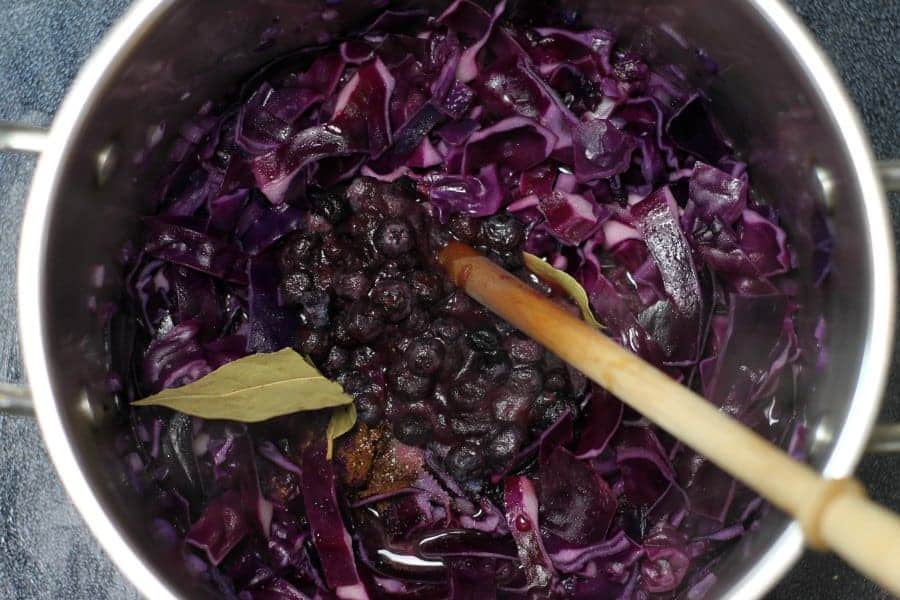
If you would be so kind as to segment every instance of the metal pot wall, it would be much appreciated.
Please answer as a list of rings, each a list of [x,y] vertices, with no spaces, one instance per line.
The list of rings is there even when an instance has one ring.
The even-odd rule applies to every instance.
[[[146,596],[155,599],[206,596],[155,547],[110,461],[108,416],[114,408],[103,388],[105,350],[101,333],[85,302],[114,298],[120,287],[113,275],[98,287],[96,272],[116,273],[111,256],[136,227],[141,190],[134,185],[133,157],[159,122],[178,123],[208,98],[220,97],[257,66],[287,50],[315,41],[322,30],[339,31],[365,11],[343,11],[338,19],[323,21],[317,2],[290,0],[138,0],[85,65],[48,133],[0,124],[0,149],[42,153],[27,206],[19,260],[19,308],[22,343],[31,391],[5,387],[0,409],[22,413],[36,411],[49,453],[71,498],[114,562]],[[597,23],[613,24],[623,35],[664,25],[709,51],[723,70],[711,93],[721,121],[748,160],[757,192],[788,211],[799,196],[825,203],[832,216],[836,242],[834,269],[826,292],[809,296],[824,306],[830,325],[831,363],[811,388],[801,392],[811,430],[808,450],[810,462],[829,477],[850,475],[868,442],[878,410],[891,356],[895,290],[894,249],[879,171],[858,118],[825,56],[787,7],[773,0],[644,0],[625,3],[609,0],[581,1],[576,3]],[[762,596],[790,567],[803,549],[799,527],[770,510],[758,529],[732,548],[722,561],[711,597],[754,598]],[[900,435],[896,427],[882,426],[873,439],[875,449],[898,449]],[[276,16],[290,35],[260,49],[259,41]],[[887,187],[900,188],[900,163],[880,165]],[[676,47],[665,49],[665,35],[655,37],[665,58],[689,54]],[[152,163],[144,181],[154,176]]]

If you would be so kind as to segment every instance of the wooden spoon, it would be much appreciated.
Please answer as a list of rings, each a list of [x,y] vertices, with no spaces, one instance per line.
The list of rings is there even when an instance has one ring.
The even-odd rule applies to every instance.
[[[440,253],[440,261],[458,287],[649,419],[742,482],[800,523],[809,547],[820,550],[830,549],[893,593],[900,595],[900,517],[868,499],[862,486],[853,478],[825,479],[812,468],[791,458],[781,449],[721,411],[711,403],[624,348],[468,246],[453,241]]]

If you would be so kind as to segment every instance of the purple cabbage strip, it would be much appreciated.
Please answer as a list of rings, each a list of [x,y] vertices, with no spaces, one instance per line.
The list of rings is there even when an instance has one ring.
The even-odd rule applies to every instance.
[[[518,547],[519,557],[525,570],[529,593],[537,595],[550,594],[557,584],[557,575],[542,541],[538,520],[538,500],[534,485],[527,477],[515,476],[506,478],[504,485],[504,501],[509,529]]]
[[[197,231],[174,219],[166,219],[158,217],[144,219],[146,236],[144,249],[151,256],[203,272],[215,277],[237,284],[246,284],[247,278],[243,270],[246,260],[239,248],[225,240]]]
[[[594,458],[604,452],[618,430],[621,423],[624,410],[624,404],[603,390],[594,389],[589,398],[590,402],[587,423],[579,441],[578,450],[576,457],[580,459]]]
[[[616,461],[621,471],[625,492],[631,500],[637,504],[652,505],[663,496],[675,480],[676,475],[664,449],[653,431],[649,427],[637,426],[625,427],[622,441],[616,450]]]
[[[185,539],[187,543],[204,551],[212,565],[218,565],[228,554],[251,530],[244,513],[244,506],[241,494],[235,491],[229,491],[209,502],[199,520],[193,524]]]
[[[678,220],[678,207],[669,187],[664,186],[631,208],[639,232],[658,268],[664,289],[677,312],[667,316],[676,329],[684,329],[685,333],[677,336],[677,344],[673,343],[664,349],[671,360],[691,360],[696,358],[699,343],[701,312],[703,308],[703,297],[696,268],[693,261],[691,248]]]
[[[596,203],[583,195],[559,191],[555,191],[551,194],[539,199],[538,207],[545,220],[549,229],[563,244],[577,246],[589,238],[600,227],[600,222],[596,212]]]
[[[719,217],[726,225],[732,225],[740,218],[747,205],[747,199],[748,187],[746,181],[740,178],[736,178],[714,167],[699,162],[694,166],[689,185],[689,196],[698,209],[698,216],[705,219]]]
[[[310,523],[314,544],[328,584],[338,598],[345,600],[367,600],[370,596],[360,577],[356,567],[351,538],[345,526],[338,506],[335,488],[335,479],[331,462],[325,456],[325,443],[309,443],[302,451],[302,472],[301,485],[306,513]]]
[[[431,174],[424,176],[422,185],[424,193],[431,203],[439,210],[443,221],[450,215],[460,213],[475,217],[489,216],[499,211],[504,198],[495,165],[489,165],[480,170],[477,176],[467,175]]]
[[[492,126],[474,133],[467,142],[462,160],[462,173],[472,173],[491,163],[501,163],[515,171],[524,171],[538,165],[550,156],[558,138],[549,130],[531,120],[517,116],[500,121]]]
[[[574,167],[578,181],[582,183],[598,179],[607,179],[623,173],[630,165],[633,151],[638,147],[633,138],[619,130],[613,123],[607,120],[598,119],[579,123],[573,130],[574,150]]]
[[[552,553],[554,547],[547,539],[557,539],[565,544],[582,547],[598,543],[605,539],[619,505],[608,483],[585,461],[579,460],[563,447],[557,446],[551,450],[541,452],[539,470],[541,483],[539,497],[542,519],[542,530],[546,544]]]
[[[197,380],[212,371],[204,352],[197,340],[200,330],[199,323],[189,321],[175,327],[163,337],[150,343],[143,360],[143,383],[150,391],[157,392],[170,388],[182,386]]]

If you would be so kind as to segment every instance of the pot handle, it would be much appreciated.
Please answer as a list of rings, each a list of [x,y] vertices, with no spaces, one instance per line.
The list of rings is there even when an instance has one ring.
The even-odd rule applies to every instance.
[[[894,192],[900,192],[900,159],[887,160],[879,161],[878,165],[885,191],[889,193]]]
[[[867,453],[900,453],[900,423],[893,424],[879,424],[874,428],[867,447]],[[885,190],[889,193],[900,193],[900,159],[879,161],[879,169]]]
[[[2,383],[0,386],[0,415],[29,416],[34,416],[34,408],[29,388],[27,386],[8,383]]]
[[[11,124],[0,121],[0,152],[8,151],[38,154],[43,151],[47,137],[47,131],[40,128]]]
[[[876,425],[872,432],[866,451],[870,453],[884,454],[891,453],[900,453],[900,423],[895,423],[891,424],[880,424]]]
[[[44,149],[47,137],[47,131],[40,128],[11,124],[0,121],[0,152],[19,152],[31,154],[39,154]],[[0,415],[34,416],[34,409],[29,388],[27,386],[10,383],[0,383]]]

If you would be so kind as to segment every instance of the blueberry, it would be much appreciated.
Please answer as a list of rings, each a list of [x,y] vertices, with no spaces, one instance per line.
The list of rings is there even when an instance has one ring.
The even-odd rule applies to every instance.
[[[364,389],[364,393],[372,394],[384,401],[387,394],[386,385],[382,377],[373,377],[373,372],[368,372],[366,375],[367,383]]]
[[[499,338],[495,330],[490,327],[480,327],[468,333],[468,340],[474,348],[481,352],[494,352],[499,348],[500,344]]]
[[[331,231],[323,235],[321,251],[324,258],[330,263],[341,263],[344,261],[347,248],[340,238]]]
[[[553,370],[544,374],[544,386],[547,390],[559,392],[566,390],[568,386],[568,379],[565,372],[561,370]]]
[[[315,358],[325,356],[329,348],[329,335],[327,331],[319,329],[313,329],[303,328],[298,335],[298,344],[300,352],[305,355]]]
[[[433,389],[434,382],[431,378],[417,375],[406,369],[401,368],[389,374],[389,380],[392,390],[404,397],[408,401],[414,401],[426,398],[430,395]]]
[[[455,238],[466,243],[472,243],[476,241],[479,235],[481,223],[476,218],[458,213],[450,217],[448,223],[450,231]]]
[[[370,294],[371,299],[384,313],[388,320],[395,322],[401,321],[409,316],[413,306],[412,292],[408,284],[402,281],[394,279],[388,279],[376,283]]]
[[[327,265],[317,265],[311,269],[313,280],[313,285],[315,289],[322,291],[332,289],[334,274],[333,269]]]
[[[411,200],[399,189],[389,189],[384,192],[381,199],[384,211],[387,216],[395,218],[402,218],[408,215],[413,208]]]
[[[349,355],[348,351],[338,346],[333,346],[330,350],[325,360],[320,367],[327,373],[336,373],[347,365],[349,359]]]
[[[360,343],[367,344],[379,337],[384,330],[384,322],[382,313],[375,307],[370,305],[363,304],[361,305],[355,305],[350,310],[349,318],[347,322],[348,331],[352,338]]]
[[[437,301],[444,293],[442,277],[435,273],[431,273],[423,271],[415,271],[409,278],[411,286],[417,297],[424,303],[429,305]]]
[[[385,262],[382,268],[382,272],[386,273],[390,272],[394,278],[401,277],[405,279],[409,277],[409,272],[417,267],[419,262],[416,254],[411,252],[397,257],[391,258]]]
[[[491,252],[490,254],[504,269],[511,271],[515,271],[522,268],[524,265],[524,260],[521,252],[517,250],[505,252]]]
[[[540,362],[544,354],[542,347],[535,341],[528,339],[511,338],[506,344],[509,355],[512,361],[516,364],[527,364]]]
[[[353,214],[348,223],[351,235],[357,238],[364,238],[373,235],[383,221],[383,217],[379,212],[373,211],[364,211]]]
[[[444,346],[437,340],[433,338],[422,338],[414,341],[410,345],[406,352],[407,363],[411,371],[416,374],[424,376],[432,375],[438,372],[441,367],[444,351]]]
[[[378,199],[377,188],[381,185],[376,179],[365,177],[359,177],[354,180],[347,189],[347,198],[354,211],[361,211],[367,209],[378,208]]]
[[[351,347],[355,346],[357,342],[351,334],[349,324],[349,314],[345,313],[340,315],[335,319],[331,329],[331,333],[333,341],[336,343],[346,347]]]
[[[376,271],[382,266],[383,259],[376,249],[366,244],[359,247],[361,267],[371,272]]]
[[[532,366],[524,365],[519,365],[514,368],[510,374],[509,382],[511,387],[515,390],[534,397],[543,390],[543,378],[540,370]]]
[[[449,342],[455,341],[461,337],[463,333],[463,324],[453,318],[439,317],[433,321],[430,328],[437,337]]]
[[[404,277],[404,273],[398,261],[391,259],[384,262],[381,266],[376,275],[376,284],[382,281],[398,279],[399,280]]]
[[[498,351],[484,355],[480,370],[489,383],[496,385],[504,382],[508,377],[512,368],[509,359],[503,351]]]
[[[330,297],[326,292],[319,290],[315,290],[300,293],[299,301],[302,306],[302,315],[307,325],[316,328],[322,328],[328,326],[330,319]]]
[[[427,442],[430,432],[430,424],[425,416],[416,414],[409,414],[395,423],[393,429],[395,437],[400,441],[409,445],[422,446]]]
[[[447,297],[442,300],[436,308],[443,315],[452,317],[461,318],[469,317],[477,308],[474,303],[465,292],[457,289],[450,293]]]
[[[552,392],[544,392],[535,399],[533,407],[534,424],[540,430],[545,429],[555,423],[564,413],[570,407],[565,398]]]
[[[477,448],[469,444],[463,444],[452,449],[448,454],[445,460],[445,465],[449,473],[458,480],[465,481],[478,474],[484,466],[484,462],[480,452]]]
[[[354,271],[341,274],[335,278],[333,284],[335,292],[338,296],[351,300],[358,300],[362,298],[369,292],[371,285],[368,275],[363,271]]]
[[[323,233],[333,230],[333,227],[322,214],[311,212],[307,214],[306,221],[306,227],[310,232]]]
[[[355,398],[360,397],[368,392],[369,381],[365,372],[352,370],[340,373],[336,378],[337,383],[339,383],[345,392],[351,395]]]
[[[497,464],[503,465],[509,462],[516,454],[522,446],[525,440],[525,433],[519,426],[511,425],[503,428],[487,443],[486,452],[487,456]]]
[[[305,271],[295,271],[287,274],[282,281],[279,290],[279,297],[282,305],[296,305],[300,303],[302,294],[310,289],[313,283],[311,275]]]
[[[413,337],[406,335],[401,334],[393,339],[392,345],[400,354],[405,354],[414,341]]]
[[[500,213],[484,220],[481,225],[481,237],[485,244],[493,250],[500,252],[515,250],[524,240],[524,228],[521,222],[513,216],[507,213]]]
[[[358,346],[352,350],[350,357],[350,363],[353,368],[358,369],[362,369],[370,367],[375,363],[377,356],[376,352],[370,346]]]
[[[350,208],[346,200],[341,194],[331,191],[314,190],[309,192],[308,196],[311,204],[314,210],[324,216],[327,221],[332,224],[338,224],[348,217],[350,213]]]
[[[299,269],[308,265],[312,258],[314,250],[318,247],[319,240],[316,234],[304,232],[299,232],[294,234],[286,240],[279,254],[279,263],[282,273],[288,273]]]
[[[375,395],[366,393],[355,398],[357,413],[357,418],[368,425],[376,425],[380,422],[384,415],[384,411],[382,406]]]
[[[409,224],[401,220],[391,220],[386,222],[376,231],[374,241],[378,250],[388,257],[397,257],[407,253],[414,247],[415,241],[415,234]]]
[[[494,423],[489,414],[469,413],[463,414],[456,414],[452,416],[450,422],[452,431],[459,436],[467,438],[477,438],[488,434],[495,427]]]
[[[407,318],[404,325],[408,331],[417,334],[424,332],[427,329],[430,322],[430,317],[424,309],[420,307],[414,307]]]
[[[492,412],[495,419],[502,422],[526,422],[532,405],[532,399],[521,393],[506,387],[502,388],[494,395],[492,407]]]
[[[463,378],[454,385],[450,397],[451,401],[456,408],[462,410],[471,410],[477,407],[481,402],[485,396],[487,391],[487,382],[480,378],[475,376],[470,375]]]
[[[557,402],[548,406],[546,411],[542,414],[542,425],[548,427],[557,422],[570,407],[568,403],[563,400],[558,400]]]

